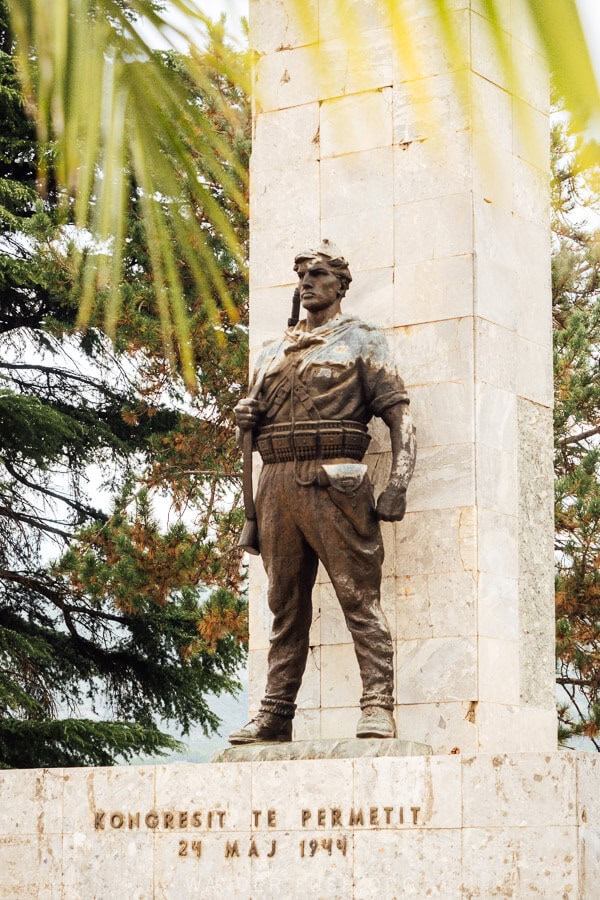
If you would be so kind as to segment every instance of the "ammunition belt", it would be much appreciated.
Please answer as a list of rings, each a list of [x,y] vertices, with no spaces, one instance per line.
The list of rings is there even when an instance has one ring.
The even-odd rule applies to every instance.
[[[361,461],[370,441],[366,425],[350,420],[319,420],[297,422],[293,424],[289,422],[262,427],[256,438],[256,446],[265,464],[297,460],[301,461],[320,459],[347,458]]]

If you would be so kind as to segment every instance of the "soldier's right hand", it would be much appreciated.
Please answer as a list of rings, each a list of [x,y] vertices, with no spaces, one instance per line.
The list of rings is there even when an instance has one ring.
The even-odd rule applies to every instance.
[[[257,399],[249,398],[244,398],[238,403],[234,409],[234,414],[236,419],[236,423],[241,432],[255,429],[259,423],[265,411],[265,407],[263,403]]]

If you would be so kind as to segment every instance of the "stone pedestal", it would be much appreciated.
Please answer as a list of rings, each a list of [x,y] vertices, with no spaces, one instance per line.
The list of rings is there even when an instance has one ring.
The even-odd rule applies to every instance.
[[[331,898],[335,900],[390,900],[401,897],[439,897],[449,900],[496,897],[597,898],[600,869],[600,758],[590,754],[532,754],[513,755],[429,756],[248,762],[199,765],[0,772],[0,897],[78,900],[151,900],[188,900]]]
[[[420,453],[403,523],[383,526],[386,551],[382,601],[396,645],[398,727],[401,738],[429,744],[441,754],[458,747],[463,753],[548,750],[556,748],[554,665],[552,394],[549,207],[548,77],[521,0],[503,4],[504,38],[520,77],[512,92],[488,32],[484,5],[476,0],[457,0],[450,14],[453,26],[467,41],[465,69],[445,47],[429,0],[404,0],[410,31],[399,35],[387,12],[391,4],[362,0],[347,4],[357,38],[353,48],[342,40],[334,0],[310,0],[298,22],[287,0],[251,0],[251,42],[256,52],[254,138],[251,174],[251,353],[284,330],[294,283],[293,254],[328,237],[347,255],[354,278],[343,308],[385,328],[411,396]],[[319,572],[309,658],[295,726],[295,739],[352,737],[359,714],[360,682],[352,643],[331,586]],[[270,621],[261,562],[251,562],[250,708],[257,710],[264,686]],[[391,462],[386,429],[376,421],[368,463],[378,489],[385,483]],[[410,42],[419,70],[410,69],[394,50]]]

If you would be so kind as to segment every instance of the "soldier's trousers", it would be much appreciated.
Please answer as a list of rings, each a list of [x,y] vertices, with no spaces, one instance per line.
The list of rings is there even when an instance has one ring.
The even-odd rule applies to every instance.
[[[377,705],[393,709],[394,682],[393,673],[393,648],[390,631],[380,605],[380,595],[383,549],[380,527],[374,512],[372,489],[367,479],[347,504],[348,515],[331,499],[333,490],[315,484],[307,486],[297,483],[300,474],[315,473],[319,466],[318,461],[299,466],[293,462],[265,465],[261,473],[256,502],[261,552],[268,577],[268,603],[274,617],[271,632],[266,693],[261,708],[291,717],[307,659],[312,618],[312,592],[320,559],[329,575],[353,639],[363,685],[361,707]]]

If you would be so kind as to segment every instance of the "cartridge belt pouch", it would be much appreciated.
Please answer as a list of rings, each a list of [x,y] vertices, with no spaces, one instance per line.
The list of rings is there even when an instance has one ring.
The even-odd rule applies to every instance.
[[[362,537],[372,537],[376,519],[375,506],[372,486],[367,475],[367,466],[363,464],[343,464],[321,465],[318,475],[318,482],[322,487],[326,487],[331,500],[351,523],[357,533]]]
[[[310,420],[293,423],[289,422],[262,427],[256,438],[256,446],[264,463],[268,464],[280,462],[343,458],[362,460],[370,441],[366,425],[349,420]]]

